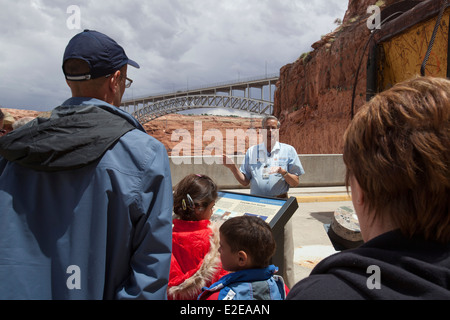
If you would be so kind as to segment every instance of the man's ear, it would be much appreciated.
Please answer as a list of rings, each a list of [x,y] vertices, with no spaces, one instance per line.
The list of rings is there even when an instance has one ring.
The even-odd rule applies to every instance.
[[[116,71],[116,72],[109,77],[109,88],[114,94],[117,90],[121,89],[119,87],[121,71],[119,70]]]

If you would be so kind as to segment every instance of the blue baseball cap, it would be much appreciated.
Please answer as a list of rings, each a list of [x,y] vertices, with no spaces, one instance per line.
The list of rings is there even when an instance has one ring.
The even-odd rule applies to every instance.
[[[69,42],[64,52],[63,65],[63,71],[67,80],[76,81],[82,81],[97,78],[111,74],[120,69],[126,64],[128,64],[136,68],[141,68],[135,61],[129,59],[125,53],[124,49],[114,40],[102,33],[91,30],[84,30],[84,31],[74,36]],[[64,69],[64,64],[69,59],[80,59],[86,61],[90,67],[90,71],[88,74],[78,75],[71,75],[66,73]]]

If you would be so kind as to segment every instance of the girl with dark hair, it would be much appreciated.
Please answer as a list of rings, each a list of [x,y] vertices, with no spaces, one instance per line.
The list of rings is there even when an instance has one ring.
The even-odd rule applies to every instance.
[[[222,267],[218,250],[219,246],[219,237],[218,228],[210,220],[217,195],[217,187],[212,179],[204,175],[190,174],[179,182],[174,191],[174,211],[175,217],[173,224],[172,255],[168,291],[168,298],[174,300],[195,300],[201,291],[202,287],[208,286],[215,282],[227,273]]]

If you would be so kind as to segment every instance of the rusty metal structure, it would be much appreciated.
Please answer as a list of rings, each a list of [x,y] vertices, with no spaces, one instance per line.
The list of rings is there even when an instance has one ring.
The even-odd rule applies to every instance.
[[[395,84],[417,75],[450,78],[450,64],[449,60],[450,42],[449,38],[450,22],[450,2],[446,0],[428,0],[424,1],[402,1],[384,9],[381,13],[382,24],[381,29],[374,31],[369,44],[370,48],[367,69],[367,100],[374,95],[391,87]]]

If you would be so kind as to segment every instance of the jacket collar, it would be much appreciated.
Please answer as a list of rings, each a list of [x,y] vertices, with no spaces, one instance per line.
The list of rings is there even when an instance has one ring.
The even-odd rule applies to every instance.
[[[227,275],[221,278],[218,282],[214,284],[210,287],[204,290],[215,290],[217,286],[223,287],[235,282],[246,282],[263,281],[268,279],[272,277],[278,270],[277,266],[271,265],[267,267],[259,269],[247,269],[234,272]]]
[[[72,108],[78,106],[97,106],[107,111],[117,115],[127,120],[131,124],[138,129],[146,133],[146,132],[142,125],[130,114],[121,109],[114,106],[104,101],[95,98],[85,97],[73,97],[68,99],[61,104],[62,108],[60,107],[54,110],[52,114],[54,113],[59,114],[66,112]]]

